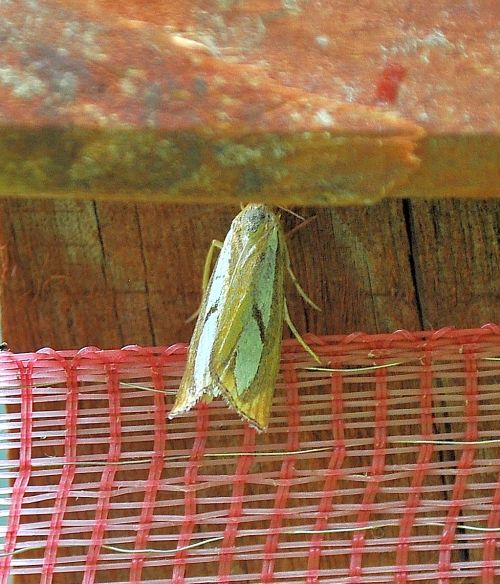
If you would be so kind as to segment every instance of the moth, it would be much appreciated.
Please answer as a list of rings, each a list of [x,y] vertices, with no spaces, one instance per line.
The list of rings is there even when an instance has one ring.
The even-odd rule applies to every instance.
[[[169,419],[188,411],[201,399],[208,401],[215,397],[221,397],[240,414],[242,418],[259,431],[266,431],[280,362],[283,321],[285,320],[300,343],[317,362],[321,361],[300,336],[289,317],[284,291],[285,271],[289,273],[301,296],[315,308],[320,310],[305,294],[292,271],[284,232],[279,218],[270,207],[260,204],[248,204],[235,218],[223,243],[213,241],[207,256],[203,279],[204,293],[188,353],[185,371]],[[209,280],[209,272],[215,247],[222,249]]]

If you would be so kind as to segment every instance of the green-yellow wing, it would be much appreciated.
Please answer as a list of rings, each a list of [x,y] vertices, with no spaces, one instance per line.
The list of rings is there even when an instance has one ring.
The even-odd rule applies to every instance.
[[[224,294],[224,302],[221,308],[210,363],[212,378],[217,381],[218,390],[229,403],[245,418],[260,430],[264,430],[267,426],[279,366],[284,310],[284,278],[286,245],[278,216],[260,205],[248,218],[242,213],[241,229],[235,230],[234,252],[229,270],[231,275]]]
[[[283,284],[287,255],[285,240],[278,217],[265,205],[248,205],[234,220],[226,237],[203,299],[189,349],[185,371],[169,419],[189,410],[201,399],[221,396],[259,431],[266,429],[279,366],[284,310],[284,291]]]

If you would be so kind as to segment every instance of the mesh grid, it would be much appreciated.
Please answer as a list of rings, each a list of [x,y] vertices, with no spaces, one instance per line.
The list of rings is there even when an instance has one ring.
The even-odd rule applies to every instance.
[[[0,418],[0,445],[11,457],[2,465],[1,476],[10,480],[11,487],[2,489],[4,552],[0,559],[0,583],[6,583],[9,574],[24,575],[19,582],[56,582],[288,583],[405,583],[409,582],[494,583],[500,573],[498,538],[500,527],[500,326],[486,325],[480,329],[374,335],[358,334],[307,339],[334,371],[309,371],[307,357],[294,341],[284,342],[282,364],[268,433],[259,435],[220,402],[199,405],[194,412],[167,422],[185,360],[184,344],[163,349],[131,347],[103,352],[95,348],[58,352],[46,348],[33,354],[0,354],[0,393],[10,412]]]

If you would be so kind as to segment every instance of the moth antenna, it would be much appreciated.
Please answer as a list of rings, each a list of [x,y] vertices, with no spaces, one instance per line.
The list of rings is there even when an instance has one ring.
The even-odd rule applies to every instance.
[[[286,237],[289,238],[293,235],[299,230],[305,227],[311,223],[313,221],[317,219],[317,215],[314,215],[306,219],[303,219],[302,223],[299,224],[294,227],[285,234]]]
[[[295,212],[290,209],[284,207],[278,206],[276,207],[283,211],[290,214],[295,217],[302,221],[305,221],[304,217]]]

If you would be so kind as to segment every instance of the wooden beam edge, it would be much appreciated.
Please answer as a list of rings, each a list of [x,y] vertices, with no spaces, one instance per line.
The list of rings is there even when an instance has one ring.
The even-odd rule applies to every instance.
[[[258,201],[286,206],[316,206],[368,204],[387,198],[411,197],[420,198],[500,198],[499,170],[500,140],[499,135],[426,135],[416,127],[409,126],[399,133],[337,133],[330,131],[299,132],[291,134],[261,133],[234,135],[182,131],[172,132],[145,129],[13,128],[0,130],[0,196],[19,198],[50,198],[197,203],[236,204],[240,202]]]

